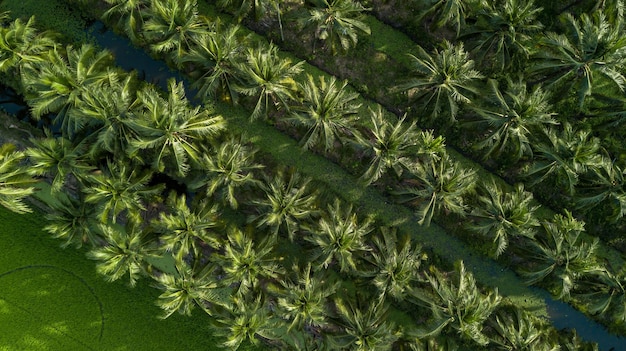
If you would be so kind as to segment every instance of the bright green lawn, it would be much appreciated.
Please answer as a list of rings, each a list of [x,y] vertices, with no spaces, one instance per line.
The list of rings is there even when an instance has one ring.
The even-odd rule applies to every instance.
[[[160,291],[149,286],[148,280],[140,281],[137,287],[131,289],[121,282],[108,283],[96,274],[94,262],[85,257],[84,250],[62,249],[57,245],[61,242],[50,238],[41,229],[45,223],[41,213],[26,215],[15,215],[0,206],[0,351],[26,350],[30,351],[47,350],[130,350],[134,351],[179,350],[216,350],[220,341],[213,337],[208,326],[209,317],[197,310],[191,318],[175,315],[166,320],[157,319],[161,311],[154,303]]]

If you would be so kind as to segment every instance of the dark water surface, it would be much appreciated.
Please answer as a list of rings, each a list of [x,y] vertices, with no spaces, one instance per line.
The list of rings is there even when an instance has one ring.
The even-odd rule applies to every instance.
[[[579,335],[584,339],[582,340],[597,342],[601,351],[626,351],[626,338],[617,336],[609,333],[604,326],[590,319],[581,312],[564,302],[553,299],[547,291],[537,288],[533,288],[534,292],[545,300],[550,320],[556,329],[575,329]]]

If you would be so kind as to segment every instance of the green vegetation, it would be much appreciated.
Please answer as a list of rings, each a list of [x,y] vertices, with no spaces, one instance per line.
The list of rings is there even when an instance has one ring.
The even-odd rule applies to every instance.
[[[502,0],[502,8],[478,0],[452,8],[425,8],[420,20],[437,21],[432,33],[446,38],[441,52],[436,45],[408,58],[414,69],[391,62],[401,50],[376,51],[377,41],[355,40],[363,34],[377,35],[362,21],[365,7],[352,0],[301,3],[253,2],[219,2],[230,9],[239,7],[238,20],[255,13],[245,24],[271,38],[277,36],[324,69],[355,81],[358,88],[405,117],[398,119],[332,76],[318,71],[264,39],[236,26],[229,15],[213,22],[214,8],[194,1],[152,0],[117,9],[107,17],[139,45],[191,77],[206,105],[192,108],[183,94],[183,86],[172,81],[164,93],[111,65],[112,56],[89,45],[53,46],[50,34],[33,32],[33,22],[5,22],[2,72],[13,73],[11,83],[23,94],[33,113],[47,128],[60,127],[57,139],[38,140],[20,156],[24,163],[5,162],[5,172],[53,178],[53,191],[69,193],[69,200],[51,205],[49,233],[77,246],[85,245],[99,272],[110,282],[128,278],[132,286],[147,278],[156,281],[163,315],[188,314],[196,307],[210,315],[216,333],[226,337],[223,347],[236,348],[246,341],[282,348],[417,349],[454,344],[469,349],[490,344],[507,349],[523,333],[502,327],[501,319],[518,318],[516,326],[539,330],[534,347],[548,349],[571,337],[553,330],[517,303],[531,294],[511,272],[494,274],[497,265],[472,253],[489,253],[527,277],[526,284],[541,284],[561,299],[572,301],[618,331],[623,325],[622,313],[606,313],[611,300],[620,301],[622,272],[598,255],[600,239],[584,232],[584,220],[605,219],[617,227],[626,213],[620,161],[609,160],[616,147],[602,146],[601,165],[592,169],[579,168],[581,183],[571,182],[561,208],[568,218],[539,208],[521,184],[513,188],[445,146],[443,138],[416,126],[433,126],[496,172],[521,182],[533,158],[533,146],[567,120],[549,111],[551,106],[582,114],[617,102],[622,78],[613,68],[585,67],[587,83],[598,77],[606,95],[593,90],[590,84],[542,70],[553,62],[527,47],[541,25],[531,1]],[[337,294],[297,294],[299,305],[286,290],[308,284],[316,276]],[[338,23],[325,22],[284,31],[282,19],[310,23],[328,12],[346,10]],[[582,28],[570,14],[568,23],[579,33],[593,32],[606,19],[582,17]],[[595,38],[608,45],[618,67],[622,47],[613,32],[601,33]],[[3,183],[8,201],[19,204],[28,192],[11,191],[13,184]],[[580,94],[564,94],[561,100],[549,93],[568,86],[579,88]],[[447,230],[473,244],[465,246],[432,223],[442,223]],[[606,10],[608,20],[621,25],[621,14]],[[67,168],[67,159],[77,161],[76,151],[84,155],[77,167]],[[623,258],[607,250],[602,253],[619,264]],[[106,9],[105,2],[92,2],[98,14]],[[310,195],[308,183],[326,190]],[[370,106],[371,119],[357,117]],[[546,177],[528,186],[540,190]],[[540,69],[525,68],[530,57]],[[312,178],[303,180],[287,165]],[[382,255],[397,258],[397,262],[383,261]],[[457,38],[445,27],[454,24]],[[160,266],[163,260],[173,262],[173,267]],[[407,274],[407,267],[416,267],[415,275]],[[301,151],[292,138],[302,140]],[[374,297],[376,306],[366,306]]]
[[[212,337],[208,326],[210,317],[196,311],[192,317],[174,316],[166,320],[158,320],[161,310],[155,303],[159,293],[145,281],[141,281],[132,289],[122,282],[108,283],[96,274],[93,263],[85,258],[84,251],[71,248],[60,249],[58,240],[52,238],[41,228],[48,224],[42,213],[37,210],[29,214],[17,215],[0,207],[0,219],[3,224],[0,234],[0,248],[3,253],[0,259],[0,323],[3,327],[0,339],[2,350],[129,350],[186,349],[190,350],[205,349],[220,342],[218,338]]]

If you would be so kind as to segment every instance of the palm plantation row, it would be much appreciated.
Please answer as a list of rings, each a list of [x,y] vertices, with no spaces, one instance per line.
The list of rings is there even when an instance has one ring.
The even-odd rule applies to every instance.
[[[565,196],[551,199],[551,204],[561,204],[560,208],[572,208],[580,215],[596,222],[617,222],[623,215],[623,196],[619,187],[611,184],[611,179],[618,183],[623,166],[619,160],[623,148],[616,141],[620,133],[624,58],[622,3],[618,1],[598,3],[593,16],[585,13],[578,16],[563,14],[562,23],[550,24],[548,32],[538,20],[541,10],[531,2],[509,1],[502,6],[468,2],[459,8],[460,13],[455,17],[440,9],[441,24],[449,22],[467,34],[457,34],[456,44],[446,44],[430,53],[423,51],[412,57],[418,76],[403,87],[420,91],[414,96],[417,101],[431,100],[437,90],[446,87],[457,94],[455,98],[442,90],[443,98],[419,111],[425,120],[437,120],[463,132],[463,142],[472,147],[474,157],[495,160],[504,173],[515,173],[518,180],[537,188],[540,195],[547,188],[555,187]],[[449,77],[456,76],[447,86],[435,76],[445,71]],[[482,98],[476,94],[480,91],[489,91]],[[451,117],[449,121],[439,118],[440,114]],[[426,93],[426,87],[433,87],[432,93]],[[481,63],[480,67],[474,64],[473,58]],[[485,87],[483,77],[489,78]]]
[[[534,237],[539,221],[531,216],[534,208],[527,206],[530,200],[529,194],[523,192],[523,188],[519,188],[511,195],[500,195],[501,191],[495,184],[487,184],[478,190],[486,193],[476,197],[470,202],[462,195],[471,193],[470,186],[474,183],[471,176],[472,172],[460,171],[455,167],[450,167],[447,157],[443,156],[443,161],[438,161],[436,157],[432,160],[413,165],[408,161],[411,157],[404,155],[400,152],[392,157],[396,162],[385,160],[385,155],[377,154],[372,163],[372,167],[365,172],[368,181],[376,180],[391,164],[395,164],[394,169],[398,175],[403,171],[403,163],[406,168],[411,168],[408,179],[404,182],[413,185],[419,182],[427,185],[422,188],[414,186],[397,190],[396,194],[405,195],[406,200],[421,203],[418,209],[423,221],[427,224],[437,211],[465,213],[468,202],[485,206],[484,210],[477,209],[472,211],[472,216],[479,219],[477,224],[472,226],[477,232],[485,234],[494,240],[494,255],[498,256],[506,249],[510,237],[517,238],[516,242],[519,246],[516,251],[528,257],[528,244],[524,244],[520,238],[529,237]],[[618,273],[611,273],[597,261],[594,255],[588,256],[597,250],[597,242],[584,243],[578,233],[552,232],[548,229],[540,240],[530,242],[531,254],[535,256],[533,269],[551,268],[544,270],[544,274],[538,275],[528,274],[530,283],[535,283],[545,278],[552,278],[552,274],[562,277],[555,284],[551,284],[554,292],[562,298],[567,298],[577,280],[590,280],[596,282],[600,276],[609,276],[613,286],[619,287],[618,291],[624,291],[620,288],[623,280]],[[388,138],[385,134],[397,137],[398,140],[411,135],[412,126],[403,132],[401,125],[381,127],[377,121],[385,121],[373,112],[372,122],[370,126],[376,135],[369,138],[375,140],[380,144],[387,142],[384,138]],[[567,256],[578,257],[580,261],[585,261],[578,267],[572,265],[565,267],[567,274],[559,274],[557,267],[553,262],[558,260],[563,254]],[[333,113],[341,119],[340,128],[347,129],[358,108],[354,106]],[[260,94],[255,106],[253,116],[264,113],[267,117],[268,95]],[[273,114],[278,124],[291,121],[304,122],[301,114],[297,114],[293,117],[282,118],[285,111],[278,111]],[[309,77],[309,85],[301,89],[309,101],[315,101],[315,97],[320,92],[312,92],[314,85]],[[603,291],[611,291],[608,295],[604,294],[602,301],[612,301],[617,292],[612,288],[605,287],[599,288],[594,282],[594,287]],[[233,99],[235,90],[230,88],[237,84],[227,83],[222,90],[228,92],[228,99]],[[182,65],[181,50],[177,49],[172,54],[172,61],[180,60],[179,65]],[[448,195],[444,192],[434,192],[437,186],[441,187],[444,181],[450,190]],[[431,146],[443,147],[442,140],[433,138],[430,134]],[[416,145],[403,145],[400,141],[396,146],[401,150],[416,149]],[[283,102],[293,96],[293,92],[281,98],[276,98],[274,102]],[[623,309],[619,308],[614,316],[618,321],[622,319]],[[283,92],[288,92],[294,84],[289,78]],[[321,152],[328,152],[332,141],[326,142],[325,147],[318,150]],[[194,22],[193,16],[179,16],[189,22]],[[197,25],[190,24],[178,26],[182,28],[197,28]],[[463,55],[454,62],[462,62],[467,55],[461,51]],[[160,51],[161,44],[153,44],[154,51]],[[315,136],[315,125],[310,130],[309,136]],[[304,146],[311,146],[311,139],[305,139]],[[564,246],[560,244],[567,235],[568,245]],[[582,291],[588,291],[588,286],[576,286]],[[287,72],[291,67],[283,61],[283,66]],[[358,135],[357,131],[351,130],[347,135]],[[326,82],[322,81],[316,85],[324,88]],[[147,19],[147,27],[151,29],[152,22]],[[602,310],[606,311],[610,305],[602,305]],[[197,52],[192,49],[192,56],[198,57]],[[236,64],[220,65],[221,67],[236,66]],[[299,111],[299,106],[292,106],[292,110]],[[508,217],[509,221],[502,221],[498,219]],[[372,150],[376,150],[378,145],[370,146]],[[436,177],[440,174],[447,174],[447,177]],[[233,29],[228,36],[234,38]],[[507,203],[509,208],[503,207],[502,203]],[[356,138],[360,141],[367,140],[367,138]],[[344,100],[349,101],[355,99],[351,97]],[[306,134],[306,130],[302,130],[300,134]],[[575,267],[580,272],[572,272]],[[432,201],[423,201],[423,197]],[[309,107],[314,112],[316,107]],[[217,70],[212,72],[223,72],[223,70]],[[334,134],[328,133],[332,139]],[[150,37],[149,30],[146,38]],[[415,150],[411,154],[415,157]],[[564,216],[569,217],[567,211]],[[204,57],[209,56],[205,52]],[[259,54],[255,57],[263,57]],[[439,184],[432,182],[436,180]],[[608,279],[599,278],[604,281]],[[593,310],[599,311],[597,307]],[[422,131],[422,140],[424,135]]]
[[[553,113],[548,112],[547,94],[537,87],[529,92],[519,78],[517,82],[502,78],[502,85],[509,86],[508,91],[501,91],[495,78],[487,81],[493,96],[486,99],[485,105],[490,107],[491,111],[480,107],[465,108],[465,114],[474,113],[473,119],[464,125],[473,127],[475,131],[480,127],[494,129],[484,135],[474,135],[470,132],[465,133],[478,140],[476,149],[487,149],[487,157],[492,158],[496,153],[507,154],[509,158],[521,158],[535,140],[539,129],[558,124]],[[435,55],[431,56],[422,49],[418,56],[412,56],[417,64],[417,70],[422,76],[403,86],[402,90],[413,89],[410,93],[420,95],[417,99],[434,102],[420,104],[426,108],[421,114],[425,123],[436,119],[438,114],[446,118],[453,117],[464,104],[476,99],[475,94],[479,91],[477,83],[483,75],[474,69],[469,53],[464,51],[462,45],[455,46],[445,42],[442,51],[435,51]],[[600,153],[593,155],[583,153],[590,150],[600,150],[597,139],[590,145],[564,141],[557,137],[557,129],[545,131],[552,143],[561,145],[561,152],[567,154],[560,157],[551,155],[559,161],[572,154],[572,148],[578,147],[578,155],[592,159],[598,166],[595,171],[585,169],[582,178],[586,180],[586,187],[579,192],[580,197],[576,202],[585,206],[569,206],[577,211],[578,216],[581,209],[603,208],[604,212],[610,214],[611,219],[618,218],[621,212],[613,206],[620,206],[621,182],[616,187],[615,180],[620,177],[619,166]],[[494,228],[478,223],[477,230],[495,236],[496,248],[495,254],[499,255],[507,243],[505,230],[492,231]],[[523,19],[531,19],[540,11],[527,2],[519,8],[512,3],[505,3],[504,11],[520,11],[516,14]],[[546,172],[540,175],[541,180],[552,174],[557,166],[553,162],[546,166],[544,160],[538,158],[530,172]],[[508,230],[513,235],[527,235],[534,236],[534,230],[528,230],[539,223],[527,220],[521,222],[529,227],[518,230]],[[590,132],[572,133],[570,125],[565,120],[564,125],[565,135],[576,135],[576,141]],[[494,204],[500,201],[492,196],[480,197],[478,203]],[[614,40],[620,37],[615,35],[621,27],[617,26],[608,36]],[[482,217],[486,211],[476,210],[471,213],[474,217]],[[465,77],[448,85],[445,81],[458,76]],[[494,6],[483,5],[486,11],[501,11]],[[579,26],[571,15],[567,20],[575,28]],[[526,126],[518,127],[516,120],[521,119],[528,122]],[[493,60],[499,60],[496,54],[482,53]],[[476,45],[472,55],[479,55],[481,45]],[[583,16],[581,21],[589,27],[590,21],[588,17]],[[504,64],[499,68],[510,70],[510,63]],[[618,278],[614,278],[615,286],[622,286]],[[564,297],[561,289],[557,288],[554,292]],[[607,18],[617,18],[609,10]],[[540,146],[545,153],[548,148],[545,144]],[[593,241],[580,246],[594,246]],[[486,189],[497,190],[495,186],[489,185]],[[519,200],[521,196],[515,195],[509,198]],[[606,8],[611,9],[616,4],[608,4]],[[582,92],[578,95],[583,97],[589,94]],[[561,172],[568,166],[561,164]],[[570,178],[579,178],[570,172]],[[581,241],[577,234],[574,241]],[[373,56],[360,54],[362,58]],[[497,73],[491,72],[491,76],[497,77]],[[512,147],[516,142],[522,146]],[[618,50],[620,46],[615,44],[614,49]],[[495,207],[496,213],[503,210]],[[610,28],[603,24],[599,24],[603,28]],[[604,18],[600,12],[597,18]],[[501,110],[494,111],[494,105]],[[563,150],[563,144],[570,149]],[[459,138],[466,142],[467,137]],[[541,239],[545,242],[553,239]],[[478,116],[483,120],[475,120]],[[619,74],[616,78],[619,84]],[[507,60],[501,59],[501,63]]]
[[[426,257],[407,239],[396,239],[392,228],[377,228],[375,224],[352,213],[351,207],[334,200],[323,202],[306,180],[289,171],[260,176],[253,152],[239,138],[226,134],[223,119],[206,109],[188,107],[181,85],[171,81],[166,95],[111,66],[111,55],[88,46],[62,48],[45,34],[35,34],[31,23],[16,21],[3,27],[3,41],[22,45],[3,51],[3,70],[18,79],[34,115],[46,125],[57,129],[46,138],[32,141],[36,145],[24,151],[4,150],[3,191],[12,209],[26,211],[19,200],[24,194],[11,192],[15,181],[29,181],[24,175],[50,176],[57,198],[47,229],[70,245],[87,245],[99,271],[113,281],[127,275],[131,284],[144,275],[153,277],[163,292],[158,302],[167,316],[176,312],[189,313],[194,306],[216,316],[216,328],[228,338],[224,346],[235,349],[243,339],[271,339],[275,345],[301,349],[324,343],[358,349],[389,349],[392,343],[419,348],[437,345],[437,333],[459,333],[463,341],[507,345],[522,336],[524,343],[550,349],[563,342],[551,332],[538,336],[546,324],[523,312],[503,305],[497,293],[482,294],[460,263],[451,279],[433,267],[428,274],[419,269]],[[400,328],[385,318],[390,302],[407,304],[425,324]],[[170,189],[166,192],[156,178],[179,178],[196,191],[192,199]],[[171,255],[176,263],[176,272],[163,272],[148,263],[151,258]],[[291,237],[300,255],[278,256],[277,238]],[[250,216],[248,228],[228,220],[229,207],[238,207]],[[374,296],[365,296],[349,287],[375,282]],[[284,213],[272,205],[281,200],[291,204]],[[373,297],[378,302],[373,309],[362,305]],[[450,315],[443,319],[428,319],[431,310],[438,316]],[[168,198],[165,208],[158,208],[163,197]],[[397,274],[390,275],[388,264]]]

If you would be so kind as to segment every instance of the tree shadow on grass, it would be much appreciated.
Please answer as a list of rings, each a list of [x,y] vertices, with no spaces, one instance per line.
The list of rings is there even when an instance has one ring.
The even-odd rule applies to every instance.
[[[44,350],[70,347],[91,350],[101,342],[104,333],[105,321],[103,305],[93,289],[83,278],[68,270],[50,265],[31,265],[17,268],[0,274],[0,321],[4,336],[0,337],[0,342],[10,350],[15,349]]]

